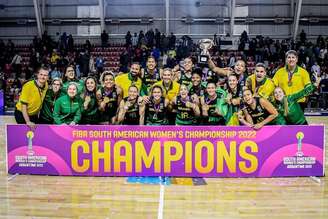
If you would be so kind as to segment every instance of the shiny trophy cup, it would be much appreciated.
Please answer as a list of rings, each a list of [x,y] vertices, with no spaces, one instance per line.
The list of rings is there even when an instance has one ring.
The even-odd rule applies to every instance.
[[[209,57],[209,50],[213,45],[214,44],[212,40],[210,39],[202,39],[198,42],[200,50],[201,48],[201,53],[198,57],[198,64],[204,65],[208,65],[207,64]]]

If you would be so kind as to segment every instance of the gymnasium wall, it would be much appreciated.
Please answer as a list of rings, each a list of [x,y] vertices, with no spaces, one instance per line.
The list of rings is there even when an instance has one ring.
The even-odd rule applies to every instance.
[[[230,31],[230,26],[229,21],[215,20],[216,17],[221,17],[230,18],[230,12],[228,7],[232,0],[170,0],[170,13],[169,32],[173,32],[179,35],[187,34],[201,37],[215,34],[224,35]],[[54,36],[57,32],[61,33],[66,32],[76,36],[99,36],[100,29],[98,0],[39,0],[42,15],[47,21],[45,27],[49,34]],[[146,31],[151,28],[158,28],[161,32],[165,31],[165,0],[160,0],[156,1],[152,0],[104,0],[105,8],[105,15],[107,19],[113,19],[106,22],[106,29],[113,37],[122,38],[129,29],[133,33],[142,30]],[[244,0],[236,0],[236,13],[235,11],[236,23],[234,32],[237,36],[244,30],[248,31],[250,35],[256,35],[260,34],[278,38],[282,38],[290,36],[292,28],[292,22],[285,22],[281,25],[274,22],[254,22],[247,23],[238,21],[238,17],[248,17],[265,18],[284,17],[289,18],[293,17],[291,2],[296,2],[296,0],[256,0],[252,1]],[[33,1],[19,0],[0,0],[0,37],[5,38],[11,37],[18,38],[28,38],[37,34],[36,22],[34,10]],[[328,15],[328,2],[324,0],[303,0],[301,17],[319,17]],[[309,36],[325,35],[328,30],[328,25],[305,22],[300,23],[299,32],[303,29],[307,32]],[[188,22],[188,17],[196,20],[200,18],[207,19],[211,18],[213,21],[192,21]],[[147,19],[142,22],[132,20],[142,18],[153,18],[148,24]],[[56,20],[66,20],[73,19],[71,23],[64,22],[56,23]],[[118,22],[121,18],[130,19],[129,23],[125,21]],[[43,11],[42,3],[47,4]],[[88,22],[81,22],[81,18]],[[187,17],[187,22],[182,20]],[[9,23],[3,22],[10,19]],[[296,4],[294,8],[296,11]]]

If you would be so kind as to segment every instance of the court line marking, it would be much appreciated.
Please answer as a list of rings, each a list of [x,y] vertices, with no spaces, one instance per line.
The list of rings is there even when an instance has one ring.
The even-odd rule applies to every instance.
[[[320,184],[321,182],[320,178],[319,178],[315,176],[310,176],[310,179],[315,182]]]
[[[12,175],[6,179],[8,180],[6,181],[10,181],[13,180],[16,176],[20,175],[17,173],[13,175]]]
[[[164,202],[164,198],[165,186],[162,184],[165,182],[161,182],[160,185],[159,203],[158,210],[158,217],[156,218],[160,219],[163,219],[163,214]]]

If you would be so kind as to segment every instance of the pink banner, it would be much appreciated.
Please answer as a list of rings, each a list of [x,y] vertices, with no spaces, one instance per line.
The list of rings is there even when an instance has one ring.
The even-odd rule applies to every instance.
[[[8,173],[58,175],[109,176],[175,176],[198,177],[267,177],[290,176],[324,176],[324,126],[268,126],[256,131],[246,127],[200,126],[76,126],[38,125],[35,131],[24,125],[7,125]]]

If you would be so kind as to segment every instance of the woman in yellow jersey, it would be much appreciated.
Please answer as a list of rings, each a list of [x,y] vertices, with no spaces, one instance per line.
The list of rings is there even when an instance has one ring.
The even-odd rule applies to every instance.
[[[171,100],[178,95],[180,87],[180,84],[173,80],[173,74],[172,69],[168,68],[163,69],[163,73],[162,80],[154,84],[154,86],[156,85],[161,87],[163,91],[163,97],[167,98],[169,101],[173,101]]]
[[[267,77],[266,67],[265,64],[261,63],[257,63],[255,67],[255,73],[248,77],[246,81],[246,87],[252,91],[255,96],[259,96],[270,100],[272,99],[273,93],[275,86],[272,80],[271,79]]]
[[[163,69],[163,73],[162,80],[154,84],[154,86],[160,86],[162,89],[163,93],[163,97],[169,100],[170,102],[178,95],[180,87],[180,84],[173,80],[173,74],[172,69],[168,68]],[[176,114],[175,112],[168,111],[168,113],[167,117],[170,125],[174,125],[175,124],[175,120]],[[148,98],[146,96],[146,104]]]
[[[47,81],[49,76],[49,71],[46,67],[41,67],[37,72],[37,80],[32,80],[24,84],[18,103],[16,104],[15,115],[15,119],[18,124],[24,124],[33,125],[38,122],[38,116],[41,109],[43,101],[45,97],[48,87]]]

